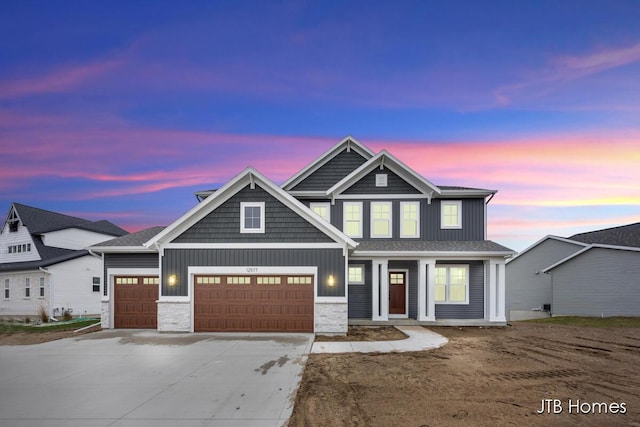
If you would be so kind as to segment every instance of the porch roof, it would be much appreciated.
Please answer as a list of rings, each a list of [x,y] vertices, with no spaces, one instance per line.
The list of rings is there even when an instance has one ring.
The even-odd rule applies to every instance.
[[[409,253],[429,255],[446,253],[447,255],[470,254],[493,256],[510,256],[515,253],[513,250],[489,240],[475,241],[436,241],[414,240],[368,240],[359,242],[359,244],[352,254],[354,256],[374,254],[400,254]]]

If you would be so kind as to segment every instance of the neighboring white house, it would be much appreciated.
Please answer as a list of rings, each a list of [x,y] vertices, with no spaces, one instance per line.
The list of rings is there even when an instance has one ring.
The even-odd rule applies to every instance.
[[[640,223],[577,234],[568,238],[545,236],[506,263],[506,302],[508,319],[513,321],[549,315],[616,316],[640,316],[640,240]]]
[[[0,232],[0,288],[2,292],[0,299],[0,317],[25,316],[36,316],[42,306],[52,316],[61,315],[68,310],[74,315],[93,315],[100,314],[100,298],[102,286],[102,261],[100,257],[84,249],[97,243],[127,234],[125,230],[105,220],[95,222],[24,205],[13,203]]]

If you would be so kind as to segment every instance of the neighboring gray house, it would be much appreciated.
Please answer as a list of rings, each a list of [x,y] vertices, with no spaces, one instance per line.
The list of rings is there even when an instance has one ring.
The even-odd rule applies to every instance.
[[[85,248],[93,244],[118,236],[125,235],[126,231],[105,220],[92,221],[24,205],[13,202],[0,233],[0,286],[2,290],[0,301],[0,317],[24,316],[35,317],[41,308],[51,315],[61,315],[66,311],[70,311],[75,315],[98,315],[101,308],[100,297],[102,289],[102,261],[99,256],[90,254]]]
[[[567,238],[546,236],[507,262],[507,292],[506,297],[509,320],[515,320],[552,315],[612,316],[621,315],[640,316],[640,242],[640,223],[578,234]]]
[[[486,205],[497,191],[434,185],[384,150],[376,154],[352,138],[345,138],[279,187],[254,169],[248,168],[217,190],[198,193],[200,203],[165,229],[151,229],[93,246],[92,250],[104,254],[103,328],[155,328],[165,331],[299,331],[322,333],[346,333],[348,324],[387,324],[395,322],[431,324],[505,324],[505,261],[514,251],[486,239]]]

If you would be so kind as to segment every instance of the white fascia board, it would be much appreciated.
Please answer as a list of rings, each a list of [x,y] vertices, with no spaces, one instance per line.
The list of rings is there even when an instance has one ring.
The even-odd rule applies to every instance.
[[[164,249],[344,249],[344,244],[336,242],[332,243],[276,243],[261,242],[257,243],[168,243],[163,246]]]
[[[441,194],[442,197],[448,197],[446,196],[455,197],[463,197],[484,196],[484,197],[495,194],[499,191],[495,190],[474,189],[456,190],[452,190],[442,189]]]
[[[92,252],[107,253],[157,253],[157,250],[141,246],[98,246],[86,248]]]
[[[640,248],[636,247],[618,246],[613,245],[597,244],[590,244],[581,250],[574,253],[561,260],[546,268],[540,271],[547,273],[557,267],[571,260],[592,249],[598,249],[619,250],[635,252],[640,252]]]
[[[358,194],[341,194],[335,196],[336,201],[337,199],[345,200],[404,200],[409,201],[414,200],[429,199],[430,197],[424,194]]]
[[[143,244],[146,248],[167,240],[171,240],[181,233],[186,230],[231,197],[247,184],[249,184],[249,175],[258,172],[249,166],[221,187],[213,194],[195,206],[151,239]],[[239,187],[234,191],[235,187]]]
[[[292,188],[339,154],[348,146],[366,159],[373,157],[375,153],[352,137],[351,136],[347,136],[297,173],[282,184],[281,188],[288,190]]]
[[[337,196],[361,179],[368,173],[384,162],[384,167],[389,169],[421,191],[425,194],[441,194],[441,190],[436,186],[418,174],[406,165],[383,149],[382,151],[370,159],[362,165],[326,191],[326,195],[331,196]]]
[[[423,251],[355,251],[349,258],[351,260],[362,259],[366,257],[387,258],[434,258],[444,258],[448,260],[459,260],[482,259],[497,257],[504,258],[513,254],[513,252],[507,251],[477,252],[475,251],[461,252]]]
[[[288,191],[288,193],[295,197],[306,198],[320,198],[329,200],[329,196],[328,198],[325,192],[326,191]]]
[[[565,238],[553,235],[547,235],[536,242],[529,246],[519,253],[514,257],[507,261],[507,264],[517,259],[528,252],[536,247],[545,241],[551,239],[584,247],[588,246],[588,244]]]

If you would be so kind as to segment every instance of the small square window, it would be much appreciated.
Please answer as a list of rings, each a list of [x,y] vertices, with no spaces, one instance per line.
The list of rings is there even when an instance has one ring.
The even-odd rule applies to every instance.
[[[240,221],[240,233],[265,233],[265,202],[242,202],[240,205],[241,216]]]
[[[364,265],[349,265],[348,270],[348,282],[350,285],[357,284],[364,284]]]
[[[387,187],[388,183],[388,175],[386,174],[376,174],[375,178],[375,183],[376,187]]]

